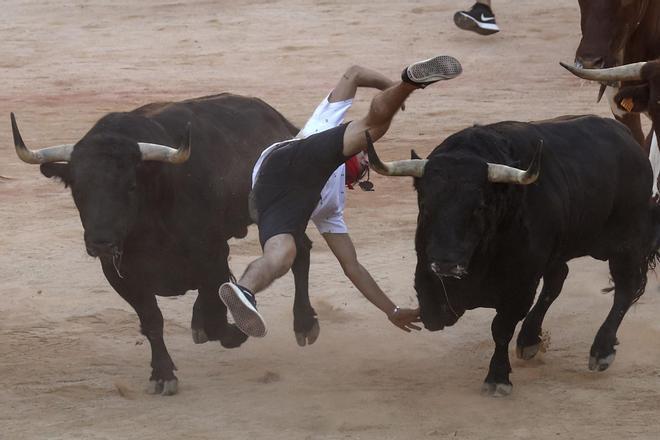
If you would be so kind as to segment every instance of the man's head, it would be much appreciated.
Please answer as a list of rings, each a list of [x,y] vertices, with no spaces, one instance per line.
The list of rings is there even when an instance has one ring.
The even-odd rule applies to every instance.
[[[354,184],[359,182],[365,175],[368,171],[369,163],[368,156],[365,151],[362,151],[348,159],[345,163],[346,166],[345,183],[348,187],[352,189]]]

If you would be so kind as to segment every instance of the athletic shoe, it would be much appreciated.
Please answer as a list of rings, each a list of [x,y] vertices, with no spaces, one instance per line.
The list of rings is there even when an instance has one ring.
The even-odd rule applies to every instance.
[[[414,63],[405,68],[402,73],[401,77],[403,81],[414,85],[420,88],[423,88],[438,81],[447,80],[454,78],[462,73],[462,67],[458,60],[450,56],[443,55]]]
[[[227,282],[220,287],[220,298],[231,314],[237,327],[245,334],[252,337],[264,337],[267,331],[265,322],[259,313],[256,308],[256,300],[253,294],[247,289],[235,283]]]
[[[454,18],[455,24],[461,29],[475,32],[481,35],[488,35],[496,33],[500,30],[496,23],[494,14],[489,6],[478,2],[468,11],[460,11],[455,13]]]

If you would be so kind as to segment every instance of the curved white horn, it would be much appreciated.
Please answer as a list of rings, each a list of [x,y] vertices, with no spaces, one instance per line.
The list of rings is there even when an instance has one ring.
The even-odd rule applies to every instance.
[[[543,141],[541,141],[529,167],[526,171],[517,168],[499,164],[488,163],[488,181],[495,183],[511,183],[523,185],[528,185],[535,182],[538,178],[540,173],[540,163]]]
[[[390,176],[410,176],[420,178],[424,175],[424,168],[428,160],[424,159],[419,159],[405,160],[390,162],[382,162],[375,151],[372,140],[367,129],[365,133],[367,140],[367,148],[370,167],[379,174]]]
[[[142,156],[142,160],[149,161],[158,161],[179,164],[185,162],[189,159],[191,152],[191,125],[189,121],[186,126],[186,134],[184,138],[184,143],[177,149],[167,146],[158,144],[138,142],[138,145]]]
[[[575,75],[583,79],[598,81],[623,81],[642,80],[641,71],[646,62],[641,62],[601,69],[588,69],[580,68],[561,62],[560,65]]]
[[[14,113],[10,114],[14,142],[17,155],[23,161],[30,164],[42,164],[52,162],[66,162],[70,161],[71,155],[74,145],[70,144],[49,147],[37,150],[31,150],[27,148],[22,138],[16,122]]]

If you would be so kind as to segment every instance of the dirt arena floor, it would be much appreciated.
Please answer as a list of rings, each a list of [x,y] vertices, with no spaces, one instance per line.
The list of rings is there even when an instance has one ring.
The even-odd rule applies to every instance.
[[[580,37],[577,0],[496,0],[494,6],[502,33],[485,38],[458,30],[451,19],[455,10],[471,5],[471,0],[415,1],[229,1],[119,1],[4,0],[0,14],[0,116],[0,175],[12,178],[0,181],[0,439],[8,439],[463,439],[660,439],[660,296],[656,275],[651,275],[646,295],[630,310],[620,329],[618,359],[605,373],[587,371],[588,349],[613,300],[599,291],[608,284],[607,264],[587,259],[574,261],[562,295],[548,314],[545,327],[551,336],[548,351],[528,363],[512,358],[514,390],[510,398],[483,398],[479,392],[493,348],[490,310],[469,311],[456,326],[437,333],[406,334],[395,328],[350,285],[315,230],[310,292],[321,322],[321,338],[312,347],[298,348],[292,330],[293,277],[286,276],[260,297],[261,309],[270,325],[268,338],[249,341],[239,350],[225,350],[217,343],[193,345],[188,327],[196,292],[174,299],[161,299],[167,344],[178,368],[179,394],[169,398],[144,393],[150,369],[148,342],[139,334],[137,315],[107,284],[98,263],[85,254],[80,221],[68,190],[40,175],[38,167],[19,162],[13,150],[8,112],[16,112],[27,145],[34,147],[77,141],[104,112],[130,109],[151,101],[181,99],[227,91],[261,97],[300,126],[347,66],[358,63],[397,77],[404,64],[439,53],[454,54],[464,63],[461,78],[415,93],[378,147],[385,159],[407,158],[411,147],[426,155],[449,134],[472,124],[512,119],[528,120],[583,113],[609,114],[606,103],[596,104],[597,86],[580,82],[557,65],[560,60],[571,61]],[[415,305],[413,240],[417,208],[410,180],[374,176],[375,193],[350,192],[346,217],[364,265],[399,305]],[[247,240],[232,242],[231,267],[238,273],[260,251],[252,229]],[[360,92],[351,116],[365,111],[371,92]]]

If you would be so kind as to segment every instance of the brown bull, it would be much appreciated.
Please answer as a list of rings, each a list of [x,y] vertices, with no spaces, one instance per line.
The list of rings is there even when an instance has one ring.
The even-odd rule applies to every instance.
[[[660,57],[660,1],[654,0],[580,0],[582,38],[576,52],[575,68],[599,69],[650,60]],[[614,98],[618,92],[619,82],[601,82],[599,101],[605,91],[615,118],[628,126],[639,143],[644,145],[644,134],[642,130],[639,114],[626,112],[617,105]],[[631,83],[624,81],[623,86]]]
[[[652,119],[652,129],[647,144],[650,159],[654,174],[654,181],[653,196],[656,201],[660,200],[658,177],[660,173],[660,154],[657,141],[660,128],[660,59],[653,61],[641,62],[603,69],[586,69],[576,68],[562,63],[563,66],[580,78],[603,82],[620,82],[624,84],[612,99],[618,110],[639,117],[639,113],[645,113]]]

